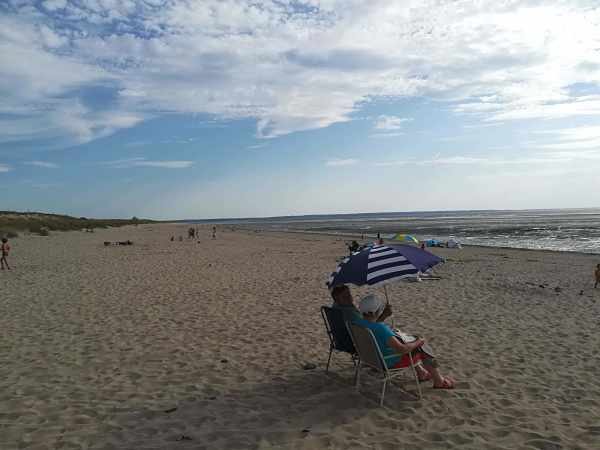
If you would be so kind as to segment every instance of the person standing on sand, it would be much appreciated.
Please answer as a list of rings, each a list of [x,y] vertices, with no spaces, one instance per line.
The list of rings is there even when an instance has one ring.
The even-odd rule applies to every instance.
[[[7,238],[3,238],[2,240],[1,249],[1,256],[0,258],[1,270],[5,270],[5,264],[7,270],[11,270],[10,269],[7,259],[10,249]]]
[[[595,270],[595,281],[594,288],[598,288],[597,287],[600,282],[600,264],[598,264]]]
[[[216,227],[217,226],[213,225],[212,230],[212,238],[215,239],[216,239]]]

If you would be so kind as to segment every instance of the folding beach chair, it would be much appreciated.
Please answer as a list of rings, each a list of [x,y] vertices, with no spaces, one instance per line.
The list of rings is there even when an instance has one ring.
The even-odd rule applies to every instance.
[[[344,318],[343,311],[339,309],[326,306],[321,306],[321,312],[330,342],[329,354],[326,369],[326,373],[328,371],[333,352],[335,351],[347,353],[351,356],[353,364],[356,365],[357,353],[345,322]]]
[[[383,406],[387,382],[395,379],[408,369],[412,370],[417,385],[418,397],[420,400],[422,396],[419,380],[412,357],[409,352],[410,364],[407,368],[389,369],[384,360],[401,355],[391,355],[384,357],[375,337],[370,329],[354,324],[348,324],[349,331],[355,347],[358,353],[359,360],[356,366],[355,383],[356,388],[359,389],[360,375],[360,368],[365,365],[375,370],[383,375],[383,385],[380,400],[380,406]],[[410,380],[403,379],[405,382]]]

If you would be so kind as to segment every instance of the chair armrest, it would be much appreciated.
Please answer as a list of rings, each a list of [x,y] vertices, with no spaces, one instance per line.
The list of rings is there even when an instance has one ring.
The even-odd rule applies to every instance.
[[[384,360],[396,357],[401,357],[407,353],[396,353],[398,354],[393,354],[386,356],[384,356]]]

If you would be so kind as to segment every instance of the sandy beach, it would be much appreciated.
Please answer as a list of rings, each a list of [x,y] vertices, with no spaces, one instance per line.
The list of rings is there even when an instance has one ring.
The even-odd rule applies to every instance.
[[[346,250],[343,239],[331,236],[257,232],[219,227],[217,239],[211,239],[208,225],[201,228],[200,241],[169,242],[170,235],[186,235],[187,224],[160,224],[82,232],[54,232],[49,237],[25,236],[12,240],[11,271],[0,273],[2,290],[0,312],[0,448],[5,449],[443,449],[600,449],[600,332],[600,289],[593,290],[592,271],[600,256],[491,248],[435,249],[447,262],[436,270],[441,280],[416,283],[390,284],[394,325],[421,335],[435,348],[442,370],[458,380],[457,390],[440,392],[425,384],[422,401],[415,401],[393,385],[388,391],[385,409],[377,406],[379,383],[365,381],[359,395],[352,386],[353,369],[349,357],[335,355],[330,375],[324,374],[328,344],[318,307],[331,302],[324,282]],[[135,245],[103,247],[103,242],[130,239]],[[356,299],[370,290],[352,288]],[[307,362],[318,366],[313,370],[302,369]]]

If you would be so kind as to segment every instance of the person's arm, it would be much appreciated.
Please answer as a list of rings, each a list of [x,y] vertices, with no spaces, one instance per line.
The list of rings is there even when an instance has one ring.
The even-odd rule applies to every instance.
[[[387,341],[387,345],[399,353],[404,354],[413,351],[418,348],[424,344],[424,339],[419,339],[413,342],[404,344],[398,338],[394,336],[390,336]]]

